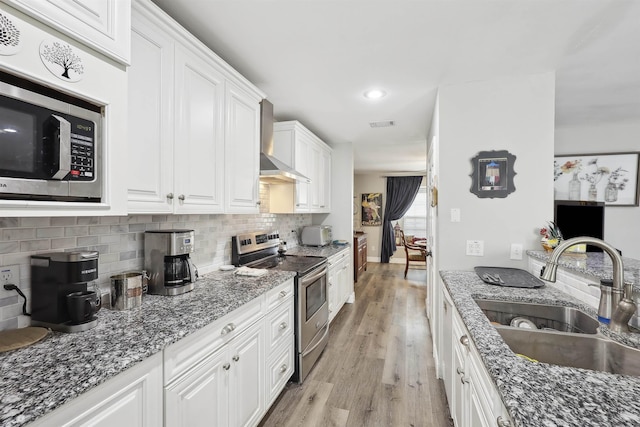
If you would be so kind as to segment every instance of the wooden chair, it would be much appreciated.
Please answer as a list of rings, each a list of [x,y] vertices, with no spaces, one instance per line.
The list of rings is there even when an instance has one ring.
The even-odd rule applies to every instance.
[[[401,240],[402,238],[404,249],[405,249],[406,265],[404,274],[404,278],[406,278],[409,267],[410,262],[424,262],[426,266],[426,260],[427,252],[426,247],[418,246],[413,244],[413,242],[408,241],[405,237],[403,230],[400,230]]]

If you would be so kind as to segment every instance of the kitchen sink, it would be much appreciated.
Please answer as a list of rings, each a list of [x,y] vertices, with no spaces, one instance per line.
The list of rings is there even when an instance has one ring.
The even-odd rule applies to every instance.
[[[513,352],[541,362],[563,366],[587,369],[625,375],[640,376],[640,350],[623,345],[599,335],[572,334],[515,328],[507,328],[499,326],[496,329]]]
[[[572,307],[505,301],[475,299],[476,303],[492,323],[509,326],[526,318],[526,326],[539,329],[551,329],[556,331],[587,334],[596,334],[599,322],[582,311]]]

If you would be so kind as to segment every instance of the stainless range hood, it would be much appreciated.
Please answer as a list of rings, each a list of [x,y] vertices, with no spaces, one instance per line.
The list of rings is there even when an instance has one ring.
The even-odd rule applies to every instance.
[[[261,143],[260,166],[260,181],[270,183],[292,183],[298,181],[309,183],[311,180],[285,164],[273,156],[273,104],[264,98],[261,103]]]

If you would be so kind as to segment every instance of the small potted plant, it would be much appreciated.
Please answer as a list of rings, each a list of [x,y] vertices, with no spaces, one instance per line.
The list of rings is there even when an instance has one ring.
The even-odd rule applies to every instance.
[[[544,249],[549,252],[559,245],[563,238],[562,234],[559,228],[553,221],[548,221],[546,227],[542,227],[539,232],[541,236],[541,243]]]

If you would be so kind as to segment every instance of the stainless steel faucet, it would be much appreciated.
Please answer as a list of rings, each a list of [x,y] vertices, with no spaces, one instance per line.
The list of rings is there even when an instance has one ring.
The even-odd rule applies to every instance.
[[[600,239],[584,236],[569,239],[563,242],[555,248],[541,275],[541,279],[555,283],[558,265],[558,261],[563,252],[573,245],[580,244],[589,244],[601,248],[608,254],[612,261],[613,267],[612,307],[615,307],[609,326],[610,329],[615,332],[629,332],[628,322],[636,311],[636,306],[632,299],[632,284],[625,285],[624,278],[624,271],[622,258],[614,247]]]

